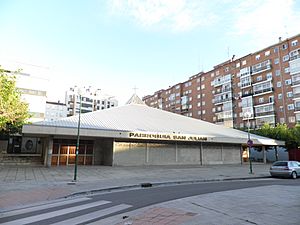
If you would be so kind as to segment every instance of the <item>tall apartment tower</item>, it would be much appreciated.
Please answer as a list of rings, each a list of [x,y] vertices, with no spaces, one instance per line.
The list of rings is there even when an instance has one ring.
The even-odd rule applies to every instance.
[[[230,127],[241,128],[247,127],[248,119],[252,128],[257,128],[266,123],[273,125],[280,123],[284,123],[291,127],[300,121],[300,34],[282,41],[280,38],[278,43],[237,59],[233,58],[223,63],[214,66],[213,70],[206,72],[201,72],[191,77],[186,81],[174,85],[166,89],[157,91],[152,95],[145,96],[143,100],[147,105],[187,116]]]
[[[68,110],[68,116],[78,115],[79,111],[80,101],[80,96],[81,98],[81,113],[84,113],[96,111],[118,106],[118,102],[115,98],[114,96],[104,95],[101,93],[100,89],[94,89],[91,87],[86,87],[80,88],[76,86],[72,88],[71,88],[67,91],[65,96],[66,98],[66,103]]]

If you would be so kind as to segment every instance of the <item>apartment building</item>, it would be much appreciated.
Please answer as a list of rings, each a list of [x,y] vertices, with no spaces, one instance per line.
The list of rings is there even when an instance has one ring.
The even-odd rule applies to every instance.
[[[47,101],[46,104],[45,117],[45,121],[54,121],[63,118],[67,117],[68,112],[66,104],[58,102],[51,102]]]
[[[21,100],[27,103],[29,112],[31,116],[28,122],[37,122],[45,120],[45,110],[47,97],[47,93],[49,84],[49,80],[44,78],[49,73],[49,69],[45,67],[28,64],[16,62],[9,62],[3,61],[2,64],[5,71],[7,75],[12,75],[16,77],[16,88],[20,91],[21,95]],[[16,73],[17,70],[21,71]]]
[[[80,100],[80,96],[81,98],[81,113],[84,113],[96,111],[118,106],[118,102],[116,98],[113,96],[102,94],[100,89],[95,89],[90,86],[86,87],[80,88],[76,86],[72,88],[71,88],[67,91],[65,96],[65,100],[67,107],[68,112],[68,116],[72,116],[78,114],[79,112]]]
[[[157,91],[152,95],[147,95],[143,99],[147,105],[187,116],[230,127],[241,128],[247,127],[249,121],[251,128],[257,128],[266,123],[273,125],[280,123],[285,123],[290,127],[294,126],[300,119],[300,34],[285,40],[279,39],[279,42],[256,52],[247,55],[237,59],[233,55],[232,59],[217,65],[211,71],[205,72],[201,72],[192,76],[187,80],[164,89]]]

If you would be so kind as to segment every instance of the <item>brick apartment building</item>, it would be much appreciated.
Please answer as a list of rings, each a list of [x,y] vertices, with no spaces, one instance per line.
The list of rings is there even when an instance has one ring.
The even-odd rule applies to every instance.
[[[282,41],[280,38],[278,43],[242,57],[238,59],[234,58],[218,65],[214,66],[213,70],[206,72],[201,72],[191,77],[186,81],[174,85],[168,88],[157,91],[152,95],[144,96],[143,100],[147,105],[191,117],[214,123],[237,128],[246,128],[249,119],[251,128],[258,128],[266,122],[274,125],[280,123],[285,123],[290,127],[294,126],[300,119],[300,34],[295,36]]]

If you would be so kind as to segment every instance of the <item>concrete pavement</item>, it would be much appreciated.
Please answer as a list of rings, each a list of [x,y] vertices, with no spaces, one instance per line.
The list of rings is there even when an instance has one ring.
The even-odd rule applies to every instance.
[[[74,167],[55,167],[51,168],[39,167],[0,167],[0,213],[15,208],[21,208],[26,205],[86,193],[95,193],[108,190],[139,187],[141,183],[151,183],[155,185],[166,184],[196,182],[239,179],[248,179],[269,177],[269,165],[259,164],[253,164],[254,174],[249,174],[249,165],[222,165],[200,166],[155,166],[133,167],[114,167],[94,166],[78,167],[78,180],[74,185],[72,181],[74,173]],[[124,215],[120,215],[96,222],[94,224],[142,225],[153,224],[157,225],[162,224],[179,224],[193,225],[208,224],[300,224],[300,193],[296,187],[286,186],[269,186],[214,193],[175,200],[133,211]],[[256,200],[261,199],[264,204]],[[125,221],[122,216],[128,217]]]

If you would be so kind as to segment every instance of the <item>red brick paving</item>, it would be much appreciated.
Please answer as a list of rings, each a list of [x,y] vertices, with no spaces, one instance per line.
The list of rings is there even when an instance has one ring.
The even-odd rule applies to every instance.
[[[129,218],[122,222],[116,225],[180,225],[181,223],[190,219],[197,214],[189,212],[186,212],[181,210],[170,208],[156,207],[145,210],[143,213],[132,218]]]

